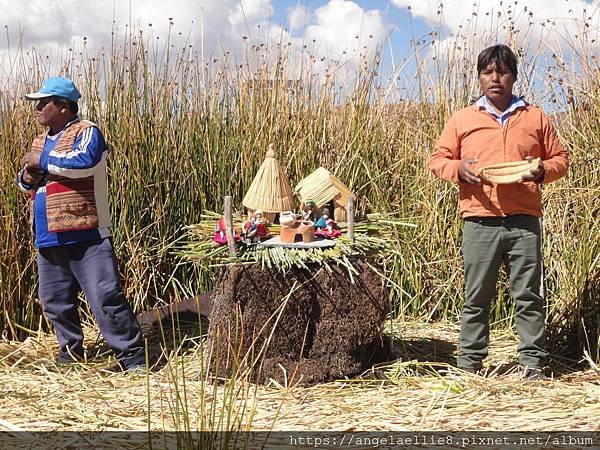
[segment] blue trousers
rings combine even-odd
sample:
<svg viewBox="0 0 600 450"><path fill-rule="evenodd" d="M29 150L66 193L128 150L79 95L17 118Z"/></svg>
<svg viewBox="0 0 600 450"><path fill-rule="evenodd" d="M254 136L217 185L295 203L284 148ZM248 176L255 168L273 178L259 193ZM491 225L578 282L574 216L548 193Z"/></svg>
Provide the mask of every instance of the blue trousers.
<svg viewBox="0 0 600 450"><path fill-rule="evenodd" d="M38 256L39 294L45 314L53 324L60 347L58 361L69 361L72 355L81 358L83 354L83 332L78 311L77 298L79 291L83 291L104 339L114 352L119 363L125 368L145 363L145 355L140 326L123 293L120 282L115 260L113 247L110 238L103 239L56 247L40 248Z"/></svg>

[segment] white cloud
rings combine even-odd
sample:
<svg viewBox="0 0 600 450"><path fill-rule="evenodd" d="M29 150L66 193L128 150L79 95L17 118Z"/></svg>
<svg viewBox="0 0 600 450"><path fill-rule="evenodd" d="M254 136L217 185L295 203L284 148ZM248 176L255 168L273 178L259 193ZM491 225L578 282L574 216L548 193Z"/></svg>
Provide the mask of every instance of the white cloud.
<svg viewBox="0 0 600 450"><path fill-rule="evenodd" d="M447 93L464 93L466 88L469 95L479 95L475 66L477 56L485 47L499 43L507 44L520 55L519 76L515 92L533 98L535 92L543 96L547 93L547 78L543 67L552 65L554 53L568 58L576 52L584 50L593 54L599 51L598 28L600 21L600 5L580 0L511 0L507 1L481 0L476 2L456 0L391 0L396 7L409 7L414 16L427 22L437 31L442 24L441 35L431 35L422 47L424 57L419 61L425 64L423 72L442 82Z"/></svg>
<svg viewBox="0 0 600 450"><path fill-rule="evenodd" d="M86 51L91 57L110 47L113 38L119 46L128 32L141 33L156 44L160 53L168 35L170 42L177 49L190 46L208 61L219 58L225 51L229 52L236 65L246 58L250 58L246 66L253 74L266 64L272 68L282 53L286 58L290 78L298 77L301 69L322 75L337 64L336 76L350 76L365 59L370 58L386 37L387 27L379 9L368 10L349 0L330 0L314 11L302 6L277 12L288 16L290 30L276 23L273 19L278 2L270 0L157 0L136 1L118 0L98 0L91 2L76 0L31 0L27 2L0 0L0 7L3 11L0 21L0 27L6 26L10 40L0 36L0 86L13 78L14 58L18 41L26 52L34 47L36 56L41 56L49 74L57 73L67 57L83 50L84 38ZM30 60L31 68L40 63Z"/></svg>
<svg viewBox="0 0 600 450"><path fill-rule="evenodd" d="M288 20L290 28L293 31L302 29L308 24L312 17L312 11L305 5L298 5L293 7L288 8L287 15Z"/></svg>
<svg viewBox="0 0 600 450"><path fill-rule="evenodd" d="M185 37L193 28L203 32L206 44L215 45L219 42L225 42L229 45L235 44L234 39L253 31L260 22L266 24L273 11L270 0L184 0L131 2L120 0L97 0L93 2L74 0L31 0L27 2L15 2L11 0L0 0L0 7L3 13L0 19L0 26L8 27L13 45L21 32L24 46L50 44L66 46L86 35L89 44L99 47L109 45L113 26L122 33L128 27L152 30L153 35L165 37L171 29L171 34L177 36L180 31ZM6 39L0 39L0 48L6 48L7 44Z"/></svg>
<svg viewBox="0 0 600 450"><path fill-rule="evenodd" d="M353 1L343 0L330 0L327 5L317 9L314 14L315 22L306 27L305 38L307 42L314 40L317 51L319 55L331 58L340 58L343 53L350 54L365 50L372 55L377 46L383 41L386 31L385 23L379 10L372 10L366 11Z"/></svg>
<svg viewBox="0 0 600 450"><path fill-rule="evenodd" d="M98 0L91 2L76 0L30 0L26 2L15 2L11 0L0 0L0 8L4 12L0 18L0 26L7 26L12 48L20 39L24 48L34 45L38 48L66 48L74 43L81 43L83 36L87 37L87 45L93 49L108 46L111 40L111 30L123 33L131 27L136 30L141 29L163 39L169 33L176 38L180 32L183 39L191 33L196 40L202 36L204 46L208 51L225 47L234 49L243 47L243 37L268 40L281 34L282 28L271 22L276 2L269 0L156 0L144 1ZM354 52L365 46L370 50L382 39L385 32L385 24L378 10L364 10L353 1L343 0L330 0L326 5L316 10L313 15L302 6L287 11L290 25L301 34L300 39L316 39L321 54L338 58L343 51ZM9 41L0 36L0 48L7 48Z"/></svg>
<svg viewBox="0 0 600 450"><path fill-rule="evenodd" d="M243 0L234 2L235 3L233 12L229 14L229 21L231 25L230 31L236 31L243 30L247 28L249 33L251 30L251 25L255 23L260 23L266 21L272 15L273 9L270 0Z"/></svg>
<svg viewBox="0 0 600 450"><path fill-rule="evenodd" d="M540 44L546 47L559 47L565 44L565 36L573 37L582 31L586 19L597 24L600 17L599 8L584 0L525 0L511 1L483 0L475 2L460 0L391 0L396 7L410 7L412 14L432 24L442 23L454 34L470 35L473 39L472 44L477 47L497 42L505 42L522 47L528 50L534 49Z"/></svg>

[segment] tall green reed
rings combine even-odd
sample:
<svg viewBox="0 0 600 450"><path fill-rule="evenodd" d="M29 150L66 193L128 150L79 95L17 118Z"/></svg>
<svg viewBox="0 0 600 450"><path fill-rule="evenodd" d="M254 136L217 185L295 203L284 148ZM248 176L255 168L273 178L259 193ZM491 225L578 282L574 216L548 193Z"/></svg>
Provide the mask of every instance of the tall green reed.
<svg viewBox="0 0 600 450"><path fill-rule="evenodd" d="M449 115L478 96L475 69L475 40L494 42L498 35L475 36L475 26L467 24L455 38L459 45L446 48L438 44L436 31L416 45L410 60L417 76L406 78L401 90L396 89L398 72L382 77L379 56L362 55L351 77L340 77L340 62L322 66L307 49L295 50L283 42L263 46L248 40L241 57L225 52L217 58L204 59L188 46L178 48L160 47L151 38L138 33L114 38L111 47L97 54L69 52L62 65L62 73L73 77L83 92L82 109L86 117L100 124L110 145L110 189L115 241L127 296L138 310L211 287L211 274L197 267L180 263L173 250L186 225L200 221L204 210L220 211L224 195L232 195L238 207L271 141L293 184L322 164L356 192L358 213L391 211L419 226L398 231L397 251L382 263L392 281L391 296L398 317L457 318L462 301L461 226L456 207L456 187L435 179L427 170L427 158ZM585 306L598 288L598 215L593 206L599 178L592 164L599 148L597 63L590 41L574 41L573 64L559 61L560 53L541 46L516 50L523 54L519 93L559 112L558 130L573 156L570 178L544 187L546 280L551 319L559 323L570 316L571 328L580 330ZM3 88L0 99L0 164L4 199L1 205L1 234L6 251L2 257L0 298L5 320L29 326L36 323L40 312L35 303L35 272L23 197L17 194L12 184L18 159L38 129L22 94L48 76L48 65L40 55L21 52L15 59L10 83ZM492 312L493 321L510 324L513 314L504 280ZM516 43L515 31L507 37Z"/></svg>

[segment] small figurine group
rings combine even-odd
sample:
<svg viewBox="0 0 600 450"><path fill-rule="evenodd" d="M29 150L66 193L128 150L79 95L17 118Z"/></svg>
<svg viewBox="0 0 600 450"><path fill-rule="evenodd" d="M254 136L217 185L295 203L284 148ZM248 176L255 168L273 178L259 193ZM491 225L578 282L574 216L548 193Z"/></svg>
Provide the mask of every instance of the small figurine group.
<svg viewBox="0 0 600 450"><path fill-rule="evenodd" d="M236 241L242 241L247 244L258 242L270 237L266 219L263 216L262 210L256 209L253 214L249 214L248 219L243 222L241 228L241 232L233 234ZM226 245L227 243L226 228L225 220L222 216L216 223L214 228L213 245L217 246Z"/></svg>
<svg viewBox="0 0 600 450"><path fill-rule="evenodd" d="M242 237L246 243L259 242L269 237L269 232L266 219L263 216L262 210L256 209L253 214L250 214L248 219L242 223Z"/></svg>
<svg viewBox="0 0 600 450"><path fill-rule="evenodd" d="M301 217L290 211L280 213L281 235L282 237L287 231L289 235L286 241L294 242L294 237L299 228L305 242L313 241L315 236L330 239L340 236L341 232L336 223L330 216L328 208L323 208L319 217L316 203L311 199L306 199L303 205ZM248 244L260 242L270 237L267 221L264 216L262 210L257 209L242 223L240 233L234 233L234 240ZM220 218L216 223L214 228L213 245L218 246L227 244L226 226L224 218Z"/></svg>
<svg viewBox="0 0 600 450"><path fill-rule="evenodd" d="M325 238L335 238L341 235L341 232L338 227L336 222L331 218L328 208L323 208L319 217L317 219L317 210L316 203L311 199L306 199L303 206L302 220L308 222L312 222L315 228L315 235Z"/></svg>
<svg viewBox="0 0 600 450"><path fill-rule="evenodd" d="M316 218L316 210L317 212L316 203L311 199L306 199L303 205L302 220L305 221L315 222Z"/></svg>
<svg viewBox="0 0 600 450"><path fill-rule="evenodd" d="M321 215L314 225L316 230L315 234L322 237L329 238L335 238L341 235L341 232L334 220L330 218L330 214L328 208L323 208Z"/></svg>

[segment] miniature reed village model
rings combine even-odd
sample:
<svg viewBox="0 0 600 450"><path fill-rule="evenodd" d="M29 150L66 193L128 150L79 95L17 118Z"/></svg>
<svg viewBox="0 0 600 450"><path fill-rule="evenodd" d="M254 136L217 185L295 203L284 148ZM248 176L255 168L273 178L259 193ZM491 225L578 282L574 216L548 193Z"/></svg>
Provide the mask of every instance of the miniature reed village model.
<svg viewBox="0 0 600 450"><path fill-rule="evenodd" d="M385 280L379 275L378 261L388 248L384 225L368 219L354 223L353 194L343 183L322 167L298 183L294 193L286 174L277 160L273 147L269 146L266 157L242 202L248 212L244 218L233 218L230 197L225 200L225 216L207 214L207 220L189 228L190 240L184 252L185 257L207 267L220 267L215 279L207 342L211 370L219 377L248 376L252 381L262 382L314 384L357 375L388 357L388 347L381 330L390 308Z"/></svg>

